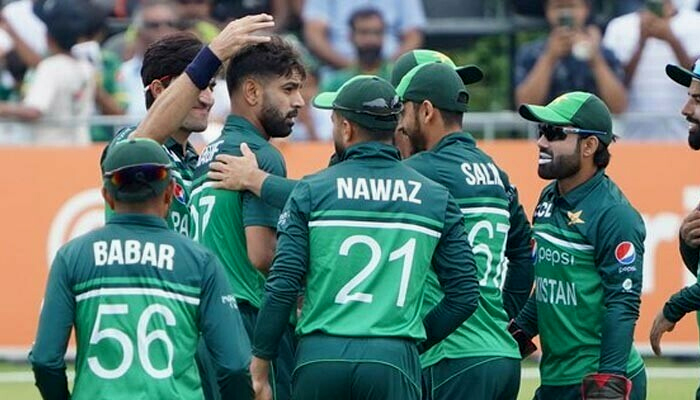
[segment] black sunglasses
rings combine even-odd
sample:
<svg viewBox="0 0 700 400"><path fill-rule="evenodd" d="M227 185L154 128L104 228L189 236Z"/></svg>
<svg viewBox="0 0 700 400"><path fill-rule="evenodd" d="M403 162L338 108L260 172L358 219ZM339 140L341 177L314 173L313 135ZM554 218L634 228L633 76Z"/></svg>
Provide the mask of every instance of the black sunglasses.
<svg viewBox="0 0 700 400"><path fill-rule="evenodd" d="M363 106L363 110L358 110L333 104L333 109L338 110L361 114L369 115L375 117L379 119L389 119L393 120L400 114L403 109L403 104L399 102L389 108L383 107L379 107Z"/></svg>
<svg viewBox="0 0 700 400"><path fill-rule="evenodd" d="M595 136L604 136L608 133L601 131L589 130L571 127L565 127L548 124L538 124L539 132L539 137L544 136L549 142L565 140L568 134L576 134L582 137Z"/></svg>
<svg viewBox="0 0 700 400"><path fill-rule="evenodd" d="M168 178L169 174L169 166L160 164L146 164L144 165L128 166L104 173L104 177L110 181L113 186L118 187L122 187L138 183L139 184L162 181Z"/></svg>

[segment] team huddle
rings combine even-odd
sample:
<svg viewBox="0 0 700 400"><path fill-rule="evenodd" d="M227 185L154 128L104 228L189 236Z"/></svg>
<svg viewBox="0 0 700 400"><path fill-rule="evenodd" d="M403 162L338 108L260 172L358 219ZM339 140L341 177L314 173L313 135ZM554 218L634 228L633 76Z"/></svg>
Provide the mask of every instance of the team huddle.
<svg viewBox="0 0 700 400"><path fill-rule="evenodd" d="M461 126L469 100L468 85L481 81L483 73L477 66L456 66L446 55L430 50L414 50L398 58L389 81L370 75L355 76L336 91L317 94L311 106L331 110L335 150L328 168L298 180L287 179L284 158L268 139L288 136L304 102L301 91L306 75L297 51L283 39L259 33L275 25L271 17L263 14L232 21L207 47L190 34L174 34L154 43L144 55L142 74L148 115L138 126L123 130L104 151L101 166L107 225L69 242L58 251L50 271L36 339L30 355L37 386L44 399L432 399L517 399L520 386L521 360L537 349L532 339L539 335L541 381L535 399L646 399L646 376L643 361L632 342L640 305L645 229L641 217L604 170L610 161L609 145L615 141L610 111L597 96L582 92L566 93L545 106L522 104L519 115L539 124L539 177L553 181L543 189L529 223L511 179ZM232 109L220 135L198 155L188 140L190 133L206 129L214 76L223 64ZM700 303L700 289L691 286L673 297L656 319L650 338L657 354L661 335ZM690 100L683 113L691 122L700 103L700 66L693 71L669 66L669 77L690 88ZM686 264L697 271L700 228L690 216L681 233L681 251ZM64 355L74 326L77 347L75 384L69 392Z"/></svg>

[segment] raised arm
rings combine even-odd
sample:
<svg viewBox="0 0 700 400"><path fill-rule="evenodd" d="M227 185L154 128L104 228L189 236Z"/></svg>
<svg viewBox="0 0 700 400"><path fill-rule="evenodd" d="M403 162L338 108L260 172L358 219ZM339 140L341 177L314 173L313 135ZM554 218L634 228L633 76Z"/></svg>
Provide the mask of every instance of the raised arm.
<svg viewBox="0 0 700 400"><path fill-rule="evenodd" d="M271 37L264 35L254 35L258 31L271 28L275 25L272 17L266 14L259 14L244 17L230 22L212 41L209 45L203 48L185 70L155 101L144 119L130 136L135 137L147 137L162 143L180 126L190 110L194 105L201 91L206 89L223 62L229 59L245 46L269 41Z"/></svg>

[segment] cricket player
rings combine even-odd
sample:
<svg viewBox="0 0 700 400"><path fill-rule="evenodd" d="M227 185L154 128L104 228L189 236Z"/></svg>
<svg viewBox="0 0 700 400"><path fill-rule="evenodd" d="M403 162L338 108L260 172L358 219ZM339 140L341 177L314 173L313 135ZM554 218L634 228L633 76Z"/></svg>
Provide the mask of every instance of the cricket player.
<svg viewBox="0 0 700 400"><path fill-rule="evenodd" d="M663 334L674 329L676 323L688 313L700 309L700 282L682 289L670 298L656 317L653 323L650 333L650 342L656 355L661 355L660 341ZM688 145L694 150L700 150L700 60L697 60L691 71L676 65L667 65L666 70L667 75L676 82L688 88L688 98L682 110L682 114L689 123ZM697 206L683 221L680 231L680 252L686 266L692 274L698 276L698 263L700 259L700 211ZM700 399L700 387L696 392L696 399Z"/></svg>
<svg viewBox="0 0 700 400"><path fill-rule="evenodd" d="M533 281L533 266L531 254L531 230L515 189L510 183L507 176L490 157L476 147L476 142L469 133L462 131L462 120L470 97L461 78L449 63L422 63L407 72L398 85L397 92L404 103L404 109L395 134L406 137L415 154L403 163L447 188L455 198L464 216L466 232L474 253L480 287L480 301L476 312L452 334L421 356L424 388L423 399L517 399L520 383L520 354L517 343L507 330L509 320L515 317L529 297ZM439 302L443 295L435 273L429 273L423 309L429 310Z"/></svg>
<svg viewBox="0 0 700 400"><path fill-rule="evenodd" d="M221 266L214 255L189 239L168 229L163 218L169 210L174 194L170 159L159 144L149 139L131 139L115 144L103 162L103 197L115 213L104 227L70 241L59 250L51 266L36 339L29 358L33 366L37 386L44 399L202 399L202 391L194 356L201 335L215 359L222 399L251 399L253 394L249 372L250 346L236 303ZM76 375L72 395L68 390L64 358L73 325L77 340Z"/></svg>
<svg viewBox="0 0 700 400"><path fill-rule="evenodd" d="M474 262L464 229L464 222L458 207L447 190L402 164L397 149L391 145L401 104L392 86L385 80L372 76L358 76L345 83L338 92L322 93L314 98L313 106L332 110L333 132L339 164L302 179L291 194L278 223L278 250L265 289L265 298L255 329L252 371L255 384L266 380L269 361L276 357L278 344L300 289L305 288L305 298L297 328L300 339L293 385L293 399L420 399L421 393L419 351L426 350L447 336L475 311L479 297ZM425 282L431 269L436 274L444 294L440 302L422 317L421 308Z"/></svg>
<svg viewBox="0 0 700 400"><path fill-rule="evenodd" d="M226 73L226 79L231 101L231 113L227 119L220 137L211 142L202 153L195 174L195 181L191 199L192 236L215 253L226 267L226 272L239 305L247 332L252 337L256 317L262 301L263 287L274 256L276 240L276 228L281 209L269 206L248 192L213 189L207 179L208 163L218 154L240 154L239 146L243 142L248 143L265 171L275 175L287 176L283 155L268 142L271 137L288 137L300 108L305 104L300 91L305 78L305 71L298 54L290 44L278 37L273 37L270 41L244 48L230 60ZM294 350L292 326L285 335L280 356L275 365L276 399L289 399Z"/></svg>
<svg viewBox="0 0 700 400"><path fill-rule="evenodd" d="M145 52L141 74L146 94L146 108L150 110L145 121L137 127L126 128L119 132L111 143L103 152L102 159L107 155L113 144L131 137L149 137L161 143L169 156L173 165L172 173L175 180L174 201L166 219L170 228L185 235L189 235L189 212L188 201L192 183L192 176L199 156L188 140L191 133L204 131L208 123L209 112L214 102L212 91L214 84L214 76L221 64L221 60L227 60L243 46L250 43L259 43L269 40L269 36L250 34L275 25L270 16L262 14L241 19L231 22L207 47L192 33L175 33L155 42ZM197 91L193 99L185 97L179 100L184 106L166 101L164 105L153 107L156 99L163 95L166 88L184 72L189 79L185 78L184 87L176 88L177 92ZM106 220L112 212L106 206ZM201 81L197 83L193 82L193 77Z"/></svg>
<svg viewBox="0 0 700 400"><path fill-rule="evenodd" d="M609 110L597 96L582 92L571 92L558 97L546 106L522 105L518 111L523 118L539 123L539 155L538 176L553 181L542 191L533 215L534 242L532 252L535 259L535 291L511 327L517 340L523 343L539 333L542 352L540 366L541 384L535 394L535 399L644 399L646 395L646 378L643 361L633 346L634 328L639 314L644 248L645 228L641 217L617 186L604 172L611 158L608 148L614 138Z"/></svg>

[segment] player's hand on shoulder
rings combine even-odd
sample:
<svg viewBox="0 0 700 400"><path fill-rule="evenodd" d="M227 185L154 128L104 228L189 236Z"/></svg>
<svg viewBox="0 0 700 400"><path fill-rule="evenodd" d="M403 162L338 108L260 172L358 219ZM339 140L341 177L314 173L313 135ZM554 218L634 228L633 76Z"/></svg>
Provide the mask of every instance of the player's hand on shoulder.
<svg viewBox="0 0 700 400"><path fill-rule="evenodd" d="M275 23L272 16L265 14L257 14L243 17L230 22L212 41L209 45L210 49L220 60L224 61L230 58L242 48L248 45L266 42L270 40L270 35L260 34L261 31L273 28Z"/></svg>
<svg viewBox="0 0 700 400"><path fill-rule="evenodd" d="M226 154L218 154L209 166L208 178L213 181L213 187L216 188L232 190L251 190L251 184L253 177L256 173L263 173L259 168L256 156L249 148L247 144L243 143L240 147L242 153L241 157L234 156Z"/></svg>
<svg viewBox="0 0 700 400"><path fill-rule="evenodd" d="M680 232L680 237L687 245L695 248L700 247L700 210L695 209L684 219L681 225Z"/></svg>

